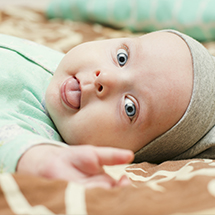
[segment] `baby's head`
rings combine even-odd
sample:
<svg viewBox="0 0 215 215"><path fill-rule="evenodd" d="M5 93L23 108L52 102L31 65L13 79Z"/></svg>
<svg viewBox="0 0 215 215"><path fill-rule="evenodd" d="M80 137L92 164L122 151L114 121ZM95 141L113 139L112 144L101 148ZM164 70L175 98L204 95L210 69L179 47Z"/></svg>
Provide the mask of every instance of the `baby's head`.
<svg viewBox="0 0 215 215"><path fill-rule="evenodd" d="M127 38L90 42L77 46L67 53L59 65L51 81L46 93L46 103L49 113L65 142L69 144L88 144L100 146L110 146L129 149L135 152L137 161L148 160L153 162L154 158L158 161L162 160L163 155L167 153L167 158L172 156L162 149L159 152L158 148L165 147L165 136L169 133L180 125L182 120L183 127L183 119L191 100L193 88L193 57L187 44L177 32L160 31L152 33L136 38ZM149 153L150 149L154 150L154 145L156 150L155 155Z"/></svg>

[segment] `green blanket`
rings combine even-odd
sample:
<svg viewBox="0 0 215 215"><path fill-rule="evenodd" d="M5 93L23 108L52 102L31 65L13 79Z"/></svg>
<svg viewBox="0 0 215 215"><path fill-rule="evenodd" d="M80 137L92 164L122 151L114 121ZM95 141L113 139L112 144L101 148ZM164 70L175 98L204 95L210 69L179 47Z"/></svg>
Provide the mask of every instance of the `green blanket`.
<svg viewBox="0 0 215 215"><path fill-rule="evenodd" d="M177 30L189 35L200 41L215 40L215 0L52 0L47 9L47 17L54 18L71 19L75 21L86 21L98 23L122 29L125 28L135 32L149 32L157 30L169 28Z"/></svg>

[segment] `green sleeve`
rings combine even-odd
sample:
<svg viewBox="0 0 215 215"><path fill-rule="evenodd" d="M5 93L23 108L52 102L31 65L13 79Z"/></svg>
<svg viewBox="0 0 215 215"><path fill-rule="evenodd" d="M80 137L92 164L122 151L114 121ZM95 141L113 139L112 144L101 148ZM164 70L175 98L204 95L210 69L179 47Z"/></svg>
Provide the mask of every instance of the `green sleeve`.
<svg viewBox="0 0 215 215"><path fill-rule="evenodd" d="M26 40L0 34L0 168L1 172L14 172L16 168L19 159L28 148L38 144L53 144L63 146L67 145L61 141L62 140L46 109L45 102L45 92L47 87L58 64L64 55L48 48Z"/></svg>

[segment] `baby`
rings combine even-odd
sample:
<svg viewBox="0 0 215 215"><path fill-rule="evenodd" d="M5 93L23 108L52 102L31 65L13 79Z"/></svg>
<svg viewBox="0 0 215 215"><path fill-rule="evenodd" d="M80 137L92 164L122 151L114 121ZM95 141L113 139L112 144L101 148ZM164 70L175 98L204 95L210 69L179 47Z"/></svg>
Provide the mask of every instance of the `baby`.
<svg viewBox="0 0 215 215"><path fill-rule="evenodd" d="M189 49L185 42L178 36L172 33L162 32L155 32L157 33L148 34L138 38L117 39L86 43L76 47L67 53L59 65L48 87L46 94L46 106L48 111L64 141L70 145L79 144L87 144L99 146L109 146L127 149L136 152L148 143L168 130L182 117L189 103L192 92L192 82L193 78L192 67L192 61Z"/></svg>
<svg viewBox="0 0 215 215"><path fill-rule="evenodd" d="M94 186L99 183L104 187L129 184L124 177L118 183L105 174L101 166L127 163L133 160L132 150L135 154L135 162L145 161L158 163L170 159L182 159L196 157L213 158L213 125L215 124L214 103L215 89L214 91L215 76L214 59L201 44L191 38L176 31L167 30L165 31L155 32L136 38L125 38L85 43L74 48L64 56L58 55L56 63L60 62L50 82L50 75L41 79L42 85L41 91L45 92L45 102L41 99L40 108L37 102L32 101L30 105L38 107L24 113L28 116L41 110L40 114L46 116L40 121L44 122L43 127L49 125L49 137L36 129L38 122L34 123L35 120L29 119L27 123L36 125L28 129L26 123L21 125L22 129L27 129L37 135L36 139L23 144L12 145L8 148L6 143L0 147L0 156L14 147L19 148L16 159L2 161L4 168L9 166L12 161L17 172L26 173L53 178L60 178ZM39 87L35 87L33 94L37 96ZM45 65L52 60L46 59ZM74 145L87 145L96 146L75 146ZM54 125L51 125L50 117L53 121ZM38 65L42 68L39 62L34 61ZM37 140L38 136L42 136L43 138ZM121 148L121 149L108 148L110 147ZM50 58L49 54L44 57Z"/></svg>

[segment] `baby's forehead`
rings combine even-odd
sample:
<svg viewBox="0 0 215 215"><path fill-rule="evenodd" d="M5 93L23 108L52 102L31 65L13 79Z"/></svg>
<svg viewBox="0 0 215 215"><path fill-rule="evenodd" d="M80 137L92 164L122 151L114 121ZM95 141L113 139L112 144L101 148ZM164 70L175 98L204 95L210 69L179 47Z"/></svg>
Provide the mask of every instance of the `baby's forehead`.
<svg viewBox="0 0 215 215"><path fill-rule="evenodd" d="M163 48L163 50L164 50L169 47L170 47L174 48L170 51L174 51L173 49L175 48L175 50L180 46L180 42L178 41L185 42L181 37L171 32L159 31L155 31L157 32L148 33L140 36L130 37L124 37L107 39L95 41L91 41L83 43L77 46L84 48L90 47L92 51L94 47L94 46L98 46L110 48L115 46L119 46L124 44L129 46L130 45L136 45L137 49L139 47L140 49L147 44L148 44L150 50L152 51L152 49L150 49L156 45L160 47L156 47L158 48ZM169 45L172 44L171 46Z"/></svg>
<svg viewBox="0 0 215 215"><path fill-rule="evenodd" d="M139 54L143 53L144 54L150 55L150 53L152 57L157 58L158 62L162 60L169 60L169 63L171 63L171 60L175 60L180 61L183 63L183 55L184 55L188 56L191 60L191 54L190 49L185 41L179 36L171 32L160 31L158 32L154 32L147 34L144 35L136 39L136 45Z"/></svg>
<svg viewBox="0 0 215 215"><path fill-rule="evenodd" d="M176 48L181 45L179 44L185 43L187 45L186 41L183 38L176 34L172 32L164 31L158 31L150 33L140 36L139 39L140 37L139 43L144 42L148 43L151 42L156 43L156 45L160 44L161 48L163 45L163 47L167 46L168 47L170 46L174 48L174 47Z"/></svg>

